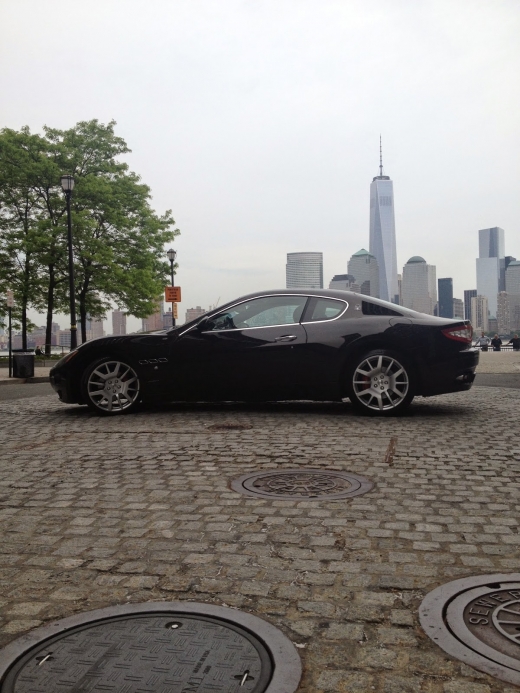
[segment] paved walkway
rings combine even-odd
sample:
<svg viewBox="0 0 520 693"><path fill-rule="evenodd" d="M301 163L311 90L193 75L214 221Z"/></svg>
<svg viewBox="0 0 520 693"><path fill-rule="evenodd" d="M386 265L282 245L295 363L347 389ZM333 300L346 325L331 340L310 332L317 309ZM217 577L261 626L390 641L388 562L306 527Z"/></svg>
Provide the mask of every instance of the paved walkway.
<svg viewBox="0 0 520 693"><path fill-rule="evenodd" d="M512 693L518 689L475 671L444 654L421 630L416 612L424 595L439 584L464 576L517 571L520 564L519 502L520 490L519 390L475 387L470 392L416 401L409 416L385 420L356 417L348 404L233 405L173 405L119 418L98 418L83 407L64 405L45 396L0 403L2 458L0 465L0 645L52 619L120 603L154 600L185 600L233 606L252 613L278 626L298 647L305 669L299 693L371 692L388 693ZM367 476L376 486L368 494L339 502L251 499L230 490L230 481L249 471L313 467L344 470ZM384 461L391 438L397 439L395 457Z"/></svg>
<svg viewBox="0 0 520 693"><path fill-rule="evenodd" d="M9 378L8 369L2 367L0 370L0 385L10 384L31 383L45 382L48 378L51 367L35 367L34 372L34 378L21 379L19 378Z"/></svg>

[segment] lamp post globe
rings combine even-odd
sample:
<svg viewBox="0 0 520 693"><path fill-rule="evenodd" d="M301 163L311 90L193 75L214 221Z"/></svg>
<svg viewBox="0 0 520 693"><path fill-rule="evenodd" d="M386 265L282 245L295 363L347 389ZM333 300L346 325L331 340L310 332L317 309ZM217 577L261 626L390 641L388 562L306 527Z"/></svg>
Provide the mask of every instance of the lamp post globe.
<svg viewBox="0 0 520 693"><path fill-rule="evenodd" d="M74 275L72 238L71 215L71 208L70 203L72 191L74 187L75 182L72 175L63 175L61 178L61 185L66 197L68 234L68 254L69 276L69 292L70 314L70 345L71 351L77 347L77 332L75 302Z"/></svg>
<svg viewBox="0 0 520 693"><path fill-rule="evenodd" d="M174 287L174 264L176 257L177 253L174 249L170 248L166 254L170 262L171 280L171 286ZM174 306L175 304L172 303L172 326L175 327Z"/></svg>

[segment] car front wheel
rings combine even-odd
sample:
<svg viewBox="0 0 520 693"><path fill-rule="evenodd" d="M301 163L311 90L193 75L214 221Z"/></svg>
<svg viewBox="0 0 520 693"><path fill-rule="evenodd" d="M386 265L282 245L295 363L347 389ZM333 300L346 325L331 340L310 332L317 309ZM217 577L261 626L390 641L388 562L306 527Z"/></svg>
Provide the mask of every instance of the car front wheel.
<svg viewBox="0 0 520 693"><path fill-rule="evenodd" d="M406 362L400 355L384 350L375 350L357 358L353 365L349 370L347 382L348 395L354 408L359 412L369 415L389 416L397 414L406 409L413 399L415 391L413 372Z"/></svg>
<svg viewBox="0 0 520 693"><path fill-rule="evenodd" d="M136 408L140 400L141 391L139 379L134 369L127 362L114 358L106 357L98 360L89 365L84 374L82 382L83 395L88 407L103 415L113 415L126 413Z"/></svg>

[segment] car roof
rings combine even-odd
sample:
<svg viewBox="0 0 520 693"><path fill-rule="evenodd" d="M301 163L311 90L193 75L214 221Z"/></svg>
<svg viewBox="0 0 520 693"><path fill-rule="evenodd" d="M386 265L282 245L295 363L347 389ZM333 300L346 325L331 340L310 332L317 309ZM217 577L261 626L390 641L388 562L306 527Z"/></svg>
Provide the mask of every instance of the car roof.
<svg viewBox="0 0 520 693"><path fill-rule="evenodd" d="M256 292L251 294L244 295L226 303L225 305L233 304L241 301L264 296L273 295L293 295L314 296L334 298L346 300L352 300L359 299L361 294L348 291L327 289L313 289L309 288L303 289L274 289ZM371 298L363 295L363 298Z"/></svg>

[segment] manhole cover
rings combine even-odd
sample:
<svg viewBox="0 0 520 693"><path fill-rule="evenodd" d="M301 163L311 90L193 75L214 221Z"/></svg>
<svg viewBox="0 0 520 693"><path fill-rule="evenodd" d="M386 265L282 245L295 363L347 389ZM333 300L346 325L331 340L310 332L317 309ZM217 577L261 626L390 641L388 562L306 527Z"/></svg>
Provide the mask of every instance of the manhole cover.
<svg viewBox="0 0 520 693"><path fill-rule="evenodd" d="M301 673L301 665L294 646L281 632L261 619L232 609L202 604L176 602L128 605L95 611L65 619L29 633L0 652L0 693L76 693L109 691L125 693L291 693L297 689Z"/></svg>
<svg viewBox="0 0 520 693"><path fill-rule="evenodd" d="M294 470L286 470L264 471L246 474L231 482L231 489L241 493L269 498L282 499L310 499L319 500L324 499L331 500L347 498L365 493L373 488L373 483L363 477L353 474L344 472L318 469L298 469Z"/></svg>
<svg viewBox="0 0 520 693"><path fill-rule="evenodd" d="M474 577L454 581L440 587L427 595L420 607L420 619L426 634L448 653L478 669L510 683L520 685L520 574L504 575L500 574Z"/></svg>

